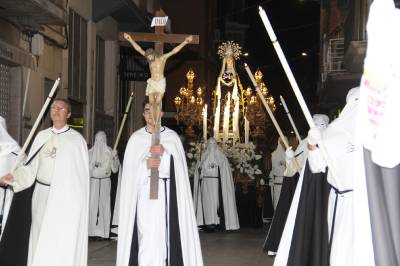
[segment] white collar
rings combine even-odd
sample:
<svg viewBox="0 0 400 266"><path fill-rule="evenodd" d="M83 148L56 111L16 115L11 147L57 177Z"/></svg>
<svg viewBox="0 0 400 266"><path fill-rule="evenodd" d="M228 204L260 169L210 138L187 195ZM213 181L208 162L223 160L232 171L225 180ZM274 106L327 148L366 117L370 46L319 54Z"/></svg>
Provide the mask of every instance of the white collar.
<svg viewBox="0 0 400 266"><path fill-rule="evenodd" d="M160 130L160 134L161 133L165 131L165 127L163 126L161 126ZM148 129L146 125L144 128L147 133L152 134Z"/></svg>
<svg viewBox="0 0 400 266"><path fill-rule="evenodd" d="M56 129L55 127L52 127L51 130L53 133L58 134L66 132L68 129L69 131L69 127L70 126L66 125L64 127L60 129Z"/></svg>

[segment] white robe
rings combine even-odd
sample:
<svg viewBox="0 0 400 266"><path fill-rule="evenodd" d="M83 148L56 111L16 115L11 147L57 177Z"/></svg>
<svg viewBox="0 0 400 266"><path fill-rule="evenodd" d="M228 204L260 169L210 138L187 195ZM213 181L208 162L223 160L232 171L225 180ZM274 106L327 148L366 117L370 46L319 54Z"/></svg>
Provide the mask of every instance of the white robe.
<svg viewBox="0 0 400 266"><path fill-rule="evenodd" d="M286 166L285 159L285 150L282 145L279 142L276 149L271 155L271 163L272 167L271 171L269 175L270 179L271 191L273 199L273 204L274 210L276 209L279 199L282 186L283 178Z"/></svg>
<svg viewBox="0 0 400 266"><path fill-rule="evenodd" d="M355 99L347 103L338 118L332 122L322 134L322 138L330 158L331 162L335 168L335 172L336 176L333 176L332 171L328 170L328 181L333 187L330 193L328 205L328 216L329 234L331 235L332 224L335 206L336 196L335 188L340 192L337 196L336 216L335 220L333 237L330 240L331 248L330 265L335 266L349 266L353 265L354 232L353 191L354 170L356 149L354 135L355 126L358 107L358 100ZM327 166L321 155L319 150L309 151L309 157L310 167L313 172L319 172Z"/></svg>
<svg viewBox="0 0 400 266"><path fill-rule="evenodd" d="M28 261L28 266L87 266L87 256L88 244L87 240L88 220L89 183L88 154L86 142L80 134L74 130L67 128L55 134L50 128L39 132L33 143L27 160L28 164L18 168L12 173L16 179L12 184L15 193L31 186L37 180L51 185L36 184L32 200L32 220Z"/></svg>
<svg viewBox="0 0 400 266"><path fill-rule="evenodd" d="M303 139L298 146L294 152L294 156L295 157L290 160L289 161L286 157L286 166L284 174L285 177L290 177L294 176L298 171L299 173L299 166L301 169L304 165L308 155L308 151L307 144L308 144L307 139Z"/></svg>
<svg viewBox="0 0 400 266"><path fill-rule="evenodd" d="M1 230L0 235L0 242L2 237L6 224L8 215L13 196L13 192L11 188L9 187L0 187L0 215L3 215ZM17 157L16 153L11 153L7 155L0 155L0 176L3 176L9 173L16 162Z"/></svg>
<svg viewBox="0 0 400 266"><path fill-rule="evenodd" d="M196 168L197 169L201 168L201 175L196 169L194 179L194 193L193 197L197 220L197 225L205 225L220 224L220 218L217 213L219 206L219 190L218 167L220 171L221 186L225 224L225 230L236 230L240 228L236 205L234 185L233 183L232 170L226 157L216 146L212 149L207 148L200 161ZM208 178L210 177L218 177L216 178Z"/></svg>
<svg viewBox="0 0 400 266"><path fill-rule="evenodd" d="M104 132L101 131L96 134L96 140L94 146L89 151L89 163L90 179L89 222L89 236L94 236L108 238L110 233L111 211L111 172L117 172L119 167L119 162L118 158L112 158L112 149L106 145L106 136Z"/></svg>
<svg viewBox="0 0 400 266"><path fill-rule="evenodd" d="M373 224L371 218L364 161L364 149L370 151L372 161L382 167L391 168L400 163L398 133L400 129L398 118L400 111L399 101L400 97L399 83L400 63L399 45L400 40L398 32L393 32L392 25L399 25L400 17L399 9L395 7L394 0L374 0L370 7L367 28L368 43L364 65L364 74L361 80L360 104L356 132L356 165L354 169L354 222L355 226L354 231L355 238L354 249L354 265L375 266L375 253L379 261L379 253L374 249L372 231ZM393 240L392 245L396 245Z"/></svg>
<svg viewBox="0 0 400 266"><path fill-rule="evenodd" d="M140 238L140 228L143 224L139 221L142 214L147 216L150 215L139 211L149 204L155 205L162 204L162 198L163 194L160 192L163 187L161 182L159 186L159 200L149 201L148 185L141 183L146 180L149 181L149 171L146 165L146 161L151 144L151 134L147 132L144 127L132 134L128 143L124 159L121 183L121 189L119 226L118 233L119 231L117 254L117 266L127 266L131 255L131 246L133 231L135 223L135 217L138 217L138 234ZM167 128L160 134L160 141L163 146L166 153L172 155L174 162L178 215L183 260L184 265L193 266L199 266L203 265L200 243L198 234L188 176L185 154L180 140L177 134L171 130ZM161 250L143 250L139 242L139 265L141 265L141 259L146 260L153 256L162 254ZM152 226L158 214L154 213L151 217ZM153 211L156 206L149 206ZM136 215L137 207L139 213ZM145 227L141 230L146 230Z"/></svg>
<svg viewBox="0 0 400 266"><path fill-rule="evenodd" d="M17 157L20 152L20 148L17 142L11 137L7 131L6 122L4 118L0 116L0 177L10 173L17 162ZM2 224L1 223L0 242L2 237L5 227L13 196L12 188L8 187L0 187L0 215L3 215Z"/></svg>

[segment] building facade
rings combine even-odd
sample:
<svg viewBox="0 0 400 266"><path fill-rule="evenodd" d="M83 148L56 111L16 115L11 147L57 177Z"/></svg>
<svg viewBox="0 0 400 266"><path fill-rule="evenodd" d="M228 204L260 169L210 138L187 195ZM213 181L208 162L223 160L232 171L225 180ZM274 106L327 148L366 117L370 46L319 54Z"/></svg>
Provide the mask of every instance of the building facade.
<svg viewBox="0 0 400 266"><path fill-rule="evenodd" d="M93 137L97 130L101 129L106 131L111 142L118 126L118 109L119 81L118 70L120 54L118 38L118 21L111 16L95 17L99 1L57 0L40 1L36 0L18 0L14 1L0 0L0 115L6 118L11 135L22 144L29 133L40 111L55 80L60 77L61 81L56 97L68 98L73 105L72 118L68 121L71 126L81 132L89 144L93 142ZM47 113L41 124L41 129L50 126L50 119ZM136 5L133 1L129 1L132 5ZM120 2L125 5L124 1Z"/></svg>

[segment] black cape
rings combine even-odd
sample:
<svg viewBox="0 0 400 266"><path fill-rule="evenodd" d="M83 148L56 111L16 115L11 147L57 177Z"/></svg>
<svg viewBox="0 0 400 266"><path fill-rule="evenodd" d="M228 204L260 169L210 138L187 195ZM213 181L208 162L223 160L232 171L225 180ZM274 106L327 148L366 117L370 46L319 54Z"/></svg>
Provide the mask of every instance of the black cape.
<svg viewBox="0 0 400 266"><path fill-rule="evenodd" d="M287 217L290 209L291 204L296 188L297 183L299 178L299 174L297 173L292 177L284 177L282 187L281 193L279 199L274 216L265 241L263 247L265 252L277 252L278 248L283 232L286 222Z"/></svg>
<svg viewBox="0 0 400 266"><path fill-rule="evenodd" d="M302 188L299 200L298 208L288 260L287 266L324 266L329 265L329 239L327 215L330 186L327 180L327 170L323 173L312 174L307 160L305 167Z"/></svg>
<svg viewBox="0 0 400 266"><path fill-rule="evenodd" d="M31 222L31 209L32 207L31 202L34 185L32 187L14 194L13 197L3 235L0 244L0 266L26 266L27 264L29 241Z"/></svg>

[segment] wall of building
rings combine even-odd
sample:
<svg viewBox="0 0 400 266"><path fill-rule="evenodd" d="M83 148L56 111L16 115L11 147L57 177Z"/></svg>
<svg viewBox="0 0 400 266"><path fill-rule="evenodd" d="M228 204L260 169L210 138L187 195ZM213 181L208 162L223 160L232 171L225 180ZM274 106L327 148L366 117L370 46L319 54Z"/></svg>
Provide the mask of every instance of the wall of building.
<svg viewBox="0 0 400 266"><path fill-rule="evenodd" d="M47 42L41 42L42 48L41 53L35 56L36 65L32 68L22 65L17 62L9 62L12 67L11 72L10 105L9 116L13 118L7 121L9 130L13 137L22 143L29 133L41 109L45 100L44 89L45 78L54 80L63 72L62 55L62 49L51 45ZM32 37L20 32L18 28L6 21L0 19L0 39L17 49L23 50L28 57L32 51ZM22 119L23 99L27 87L27 96L25 112L25 117ZM65 95L61 88L58 95ZM47 127L46 123L43 123L40 128ZM30 77L29 82L27 79L30 68Z"/></svg>
<svg viewBox="0 0 400 266"><path fill-rule="evenodd" d="M87 20L89 21L91 19L92 15L92 1L90 0L69 0L68 3L69 7L78 13Z"/></svg>
<svg viewBox="0 0 400 266"><path fill-rule="evenodd" d="M60 44L56 45L47 41L43 41L42 50L36 57L36 65L31 68L26 105L25 115L22 119L22 108L24 95L28 74L30 68L10 61L12 85L10 96L12 100L10 111L13 117L12 121L8 121L10 133L22 144L29 133L40 111L47 96L45 92L45 84L49 84L49 80L54 80L60 76L62 81L57 93L57 97L68 97L68 91L70 87L68 83L68 47L61 47L63 40L67 40L62 27L58 27L60 29L57 33L57 26L50 29L45 25L44 34ZM116 110L118 86L118 76L117 69L119 61L119 46L117 40L118 33L117 22L109 16L98 23L91 22L92 8L92 0L69 0L67 10L71 8L88 22L87 31L87 42L86 101L84 105L84 135L88 142L92 142L93 137L94 111L94 98L96 91L95 77L96 65L96 34L106 40L105 59L105 103L104 107L106 115L116 117ZM23 50L29 55L32 51L32 37L21 33L19 29L12 24L0 18L0 40ZM41 129L49 126L49 117L42 122Z"/></svg>

